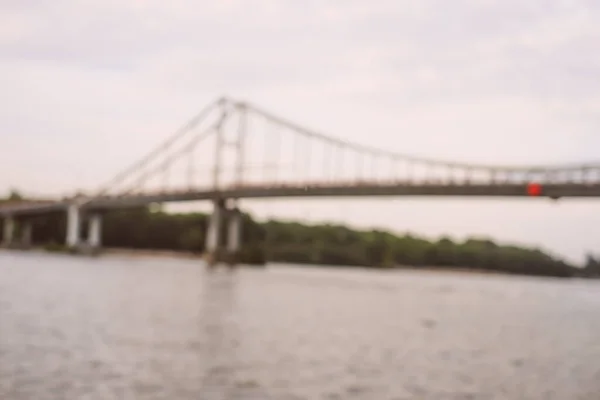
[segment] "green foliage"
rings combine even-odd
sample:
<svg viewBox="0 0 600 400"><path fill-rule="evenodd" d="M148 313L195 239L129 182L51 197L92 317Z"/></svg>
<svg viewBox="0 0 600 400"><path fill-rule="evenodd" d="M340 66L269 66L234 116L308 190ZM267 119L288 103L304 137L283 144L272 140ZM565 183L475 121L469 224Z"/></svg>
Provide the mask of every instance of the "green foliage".
<svg viewBox="0 0 600 400"><path fill-rule="evenodd" d="M64 245L55 243L56 242L49 242L43 247L45 251L52 252L67 252L68 248Z"/></svg>
<svg viewBox="0 0 600 400"><path fill-rule="evenodd" d="M205 237L203 232L200 228L196 227L192 227L185 230L181 233L180 241L180 245L181 249L193 252L198 252L202 250L201 244L204 243Z"/></svg>
<svg viewBox="0 0 600 400"><path fill-rule="evenodd" d="M16 190L15 189L11 189L9 192L8 196L5 198L0 198L0 203L7 202L11 202L15 201L22 200L24 199L22 195Z"/></svg>
<svg viewBox="0 0 600 400"><path fill-rule="evenodd" d="M566 277L575 275L575 269L563 261L552 257L539 250L512 246L502 246L484 238L472 238L462 242L456 242L448 238L431 241L408 234L400 236L381 230L358 231L344 226L328 224L310 225L286 221L269 221L262 224L255 221L248 215L242 215L242 247L239 260L244 263L261 264L267 261L303 264L361 266L380 268L404 267L413 268L467 268L516 274L542 275ZM199 213L169 214L155 207L111 211L104 216L102 242L107 247L143 249L176 250L203 253L208 216ZM33 221L33 243L64 243L66 224L64 213L36 217ZM600 276L600 262L590 256L585 270L587 274ZM59 250L61 246L49 245L49 249ZM225 242L225 228L220 239ZM82 225L83 237L87 227Z"/></svg>
<svg viewBox="0 0 600 400"><path fill-rule="evenodd" d="M268 255L270 261L330 265L364 266L381 268L392 267L411 267L468 268L517 274L545 275L564 277L572 276L575 271L573 267L538 250L509 246L500 246L487 239L472 238L458 244L446 237L434 242L410 235L398 236L380 230L364 231L352 230L344 226L324 225L308 226L293 222L278 222L270 221L266 226L269 232L271 250Z"/></svg>
<svg viewBox="0 0 600 400"><path fill-rule="evenodd" d="M16 190L12 189L9 194L8 199L9 201L13 201L22 200L23 198L23 196Z"/></svg>
<svg viewBox="0 0 600 400"><path fill-rule="evenodd" d="M586 277L600 278L600 259L596 258L597 257L591 254L586 255L586 262L581 274Z"/></svg>

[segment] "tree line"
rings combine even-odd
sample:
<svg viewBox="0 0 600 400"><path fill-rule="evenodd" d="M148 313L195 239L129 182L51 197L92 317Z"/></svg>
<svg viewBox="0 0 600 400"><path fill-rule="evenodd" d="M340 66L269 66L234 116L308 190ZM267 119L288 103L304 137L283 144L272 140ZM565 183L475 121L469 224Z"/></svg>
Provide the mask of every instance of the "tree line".
<svg viewBox="0 0 600 400"><path fill-rule="evenodd" d="M539 249L510 245L501 245L485 238L473 238L458 242L447 237L432 241L412 234L399 235L383 230L359 230L336 224L308 224L297 222L272 220L264 223L257 222L249 214L243 214L241 262L251 264L263 264L268 261L300 264L356 266L379 268L464 268L515 274L562 277L581 276L583 270L572 265ZM207 215L200 213L168 213L147 208L110 211L104 216L102 241L104 246L118 248L169 250L203 253L208 220ZM33 243L59 246L64 242L66 227L65 215L60 214L38 216L33 221ZM592 258L588 260L588 272L600 275L600 263ZM87 227L82 226L82 235Z"/></svg>
<svg viewBox="0 0 600 400"><path fill-rule="evenodd" d="M589 253L586 257L586 262L579 276L590 278L600 278L600 257Z"/></svg>

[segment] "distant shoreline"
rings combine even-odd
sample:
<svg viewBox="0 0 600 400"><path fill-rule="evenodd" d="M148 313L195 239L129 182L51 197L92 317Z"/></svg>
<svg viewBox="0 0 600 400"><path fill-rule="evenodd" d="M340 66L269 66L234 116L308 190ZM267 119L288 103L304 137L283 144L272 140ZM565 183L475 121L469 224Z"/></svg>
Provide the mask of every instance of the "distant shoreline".
<svg viewBox="0 0 600 400"><path fill-rule="evenodd" d="M354 269L399 271L397 270L414 271L433 272L461 274L461 273L472 274L499 275L514 275L499 271L487 270L465 267L437 267L433 266L427 267L402 266L400 265L388 268L364 266L331 265L329 264L301 264L289 262L268 262L265 266L274 265L290 265L313 268L325 268L329 269L344 268ZM192 259L203 260L201 254L178 251L166 250L136 249L120 248L104 248L101 254L108 255L115 255L133 258L165 258Z"/></svg>
<svg viewBox="0 0 600 400"><path fill-rule="evenodd" d="M258 222L249 214L243 214L242 223L243 239L238 250L237 259L241 265L265 265L266 260L276 263L299 265L313 265L331 268L339 267L392 270L447 271L475 273L564 277L592 276L596 267L600 276L600 260L594 264L594 260L585 264L586 271L546 252L541 249L512 244L499 244L486 237L471 237L458 241L446 236L431 240L407 232L402 235L379 229L362 230L343 225L327 223L311 224L295 221L275 221ZM80 251L88 254L95 253L119 254L125 257L166 257L192 259L201 258L209 222L209 216L200 212L168 213L141 207L106 213L103 222L102 242L108 249L94 249L84 244ZM52 214L36 218L33 237L36 244L51 252L69 252L64 243L63 216ZM221 251L220 257L227 258Z"/></svg>
<svg viewBox="0 0 600 400"><path fill-rule="evenodd" d="M432 273L482 275L499 275L510 276L514 274L505 273L500 271L486 270L464 267L428 267L398 266L386 268L378 267L337 265L321 264L302 264L282 262L270 262L263 266L252 266L257 268L267 267L275 265L292 265L298 267L327 269L332 270L340 268L368 270L383 271L407 271ZM203 261L202 254L181 251L126 248L102 248L100 256L117 256L125 258L142 259L146 258L150 259L163 258L193 260ZM54 254L59 254L64 253L59 251L51 251L47 250L42 247L35 247L28 249L8 249L0 248L0 251L5 250ZM241 263L240 265L246 266L246 264Z"/></svg>
<svg viewBox="0 0 600 400"><path fill-rule="evenodd" d="M181 251L169 250L136 249L122 248L103 248L100 255L116 255L134 258L166 258L189 259L202 259L202 254Z"/></svg>

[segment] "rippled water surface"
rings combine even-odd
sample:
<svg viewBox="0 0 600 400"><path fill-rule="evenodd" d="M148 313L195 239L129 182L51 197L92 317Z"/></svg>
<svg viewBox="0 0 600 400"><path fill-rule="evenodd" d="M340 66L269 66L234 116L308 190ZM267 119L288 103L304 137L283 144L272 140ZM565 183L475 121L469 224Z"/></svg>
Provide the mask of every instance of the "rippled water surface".
<svg viewBox="0 0 600 400"><path fill-rule="evenodd" d="M600 284L591 281L541 279L495 276L280 267L207 273L198 261L188 260L109 257L96 259L0 252L0 399L278 399L457 399L598 400L600 396Z"/></svg>

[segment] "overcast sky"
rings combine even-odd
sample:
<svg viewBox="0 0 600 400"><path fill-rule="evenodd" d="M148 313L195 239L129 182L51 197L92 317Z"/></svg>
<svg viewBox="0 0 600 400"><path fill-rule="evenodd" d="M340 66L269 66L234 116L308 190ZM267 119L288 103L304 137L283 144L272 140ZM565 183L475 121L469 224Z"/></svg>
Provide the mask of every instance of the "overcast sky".
<svg viewBox="0 0 600 400"><path fill-rule="evenodd" d="M248 100L296 121L349 140L408 153L474 162L517 163L600 161L600 3L594 0L480 0L281 1L107 0L99 1L31 0L5 0L0 3L0 119L0 192L14 187L28 193L55 194L95 188L157 144L209 102L223 94ZM346 199L342 201L246 202L246 207L261 216L269 215L347 222L357 226L376 226L434 237L445 234L460 238L470 234L488 235L502 241L528 243L577 260L587 249L600 251L600 202L517 200L378 199L370 200Z"/></svg>

